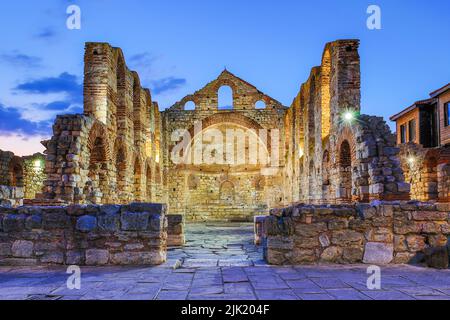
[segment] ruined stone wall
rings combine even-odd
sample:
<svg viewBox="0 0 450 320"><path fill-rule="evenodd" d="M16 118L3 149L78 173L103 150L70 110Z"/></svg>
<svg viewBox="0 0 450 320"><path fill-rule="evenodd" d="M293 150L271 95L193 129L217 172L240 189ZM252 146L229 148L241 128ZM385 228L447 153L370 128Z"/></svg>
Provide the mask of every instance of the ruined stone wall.
<svg viewBox="0 0 450 320"><path fill-rule="evenodd" d="M37 196L37 203L47 200L81 204L86 203L102 204L113 203L128 203L134 201L163 201L164 190L161 167L159 160L160 150L160 122L158 106L152 100L148 89L141 88L138 75L127 68L122 51L105 43L86 43L85 55L84 96L84 114L58 116L53 127L53 137L44 143L46 149L46 172L47 176L43 193Z"/></svg>
<svg viewBox="0 0 450 320"><path fill-rule="evenodd" d="M334 203L367 202L375 199L394 200L408 200L409 185L405 183L398 156L399 149L395 147L395 137L383 119L379 117L360 115L360 64L358 50L359 42L355 40L339 40L326 45L321 66L313 68L308 81L304 83L286 115L286 148L285 185L289 187L290 201L312 203ZM345 119L345 115L352 115L350 119Z"/></svg>
<svg viewBox="0 0 450 320"><path fill-rule="evenodd" d="M400 145L401 150L400 154L401 166L405 175L405 179L411 186L411 198L415 200L426 201L450 202L450 147L446 146L437 148L423 148L420 144L409 143Z"/></svg>
<svg viewBox="0 0 450 320"><path fill-rule="evenodd" d="M163 263L166 259L167 219L165 205L136 203L124 206L114 205L90 205L86 206L76 205L65 207L49 207L27 206L14 209L0 207L0 265L46 265L50 264L85 265L154 265Z"/></svg>
<svg viewBox="0 0 450 320"><path fill-rule="evenodd" d="M10 152L0 151L0 205L16 207L22 205L25 199L33 199L36 193L42 189L45 177L43 159L43 155L38 153L31 156L23 157L19 157Z"/></svg>
<svg viewBox="0 0 450 320"><path fill-rule="evenodd" d="M268 213L268 208L285 203L285 192L280 169L284 164L282 157L283 121L285 109L280 103L264 94L248 83L225 70L219 77L195 93L186 97L162 113L164 138L164 164L168 182L168 196L170 212L184 214L188 220L239 220L252 221L254 215ZM231 130L256 133L254 143L249 143L251 138L244 138L245 163L239 164L234 157L232 163L209 163L205 161L195 162L193 157L186 163L174 163L172 156L182 139L172 139L172 135L179 130L184 130L189 133L186 156L190 157L196 148L197 138L219 132L224 139L220 141L203 142L200 152L205 152L206 147L226 160L230 156L225 146L230 145L234 152L238 153L240 139L226 140L227 130ZM262 148L265 158L270 155L281 158L274 170L266 170L272 164L252 163L249 157L251 147ZM233 105L231 110L220 110L218 103L218 91L223 85L231 86L233 93ZM256 109L256 101L265 101L265 109ZM185 110L185 106L189 101L195 104L194 110ZM267 139L260 139L258 135L264 129ZM271 133L275 130L279 131L272 142Z"/></svg>
<svg viewBox="0 0 450 320"><path fill-rule="evenodd" d="M29 156L23 157L23 170L24 192L24 199L28 200L35 198L36 194L42 192L43 185L46 178L45 169L45 156L39 153Z"/></svg>
<svg viewBox="0 0 450 320"><path fill-rule="evenodd" d="M300 205L271 211L271 216L265 219L265 257L269 263L278 265L287 264L339 263L345 264L350 263L387 264L417 263L422 261L428 248L445 248L450 234L450 205L413 202L381 202L372 206L367 204L330 206L312 206ZM445 257L448 266L448 253Z"/></svg>

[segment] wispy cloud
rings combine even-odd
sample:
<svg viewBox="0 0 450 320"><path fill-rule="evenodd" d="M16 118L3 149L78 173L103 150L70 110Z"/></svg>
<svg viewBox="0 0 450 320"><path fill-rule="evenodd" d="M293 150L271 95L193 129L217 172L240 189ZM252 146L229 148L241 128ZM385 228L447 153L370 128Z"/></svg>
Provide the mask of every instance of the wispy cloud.
<svg viewBox="0 0 450 320"><path fill-rule="evenodd" d="M47 40L54 38L56 35L56 31L52 28L49 27L44 29L43 30L35 35L36 38Z"/></svg>
<svg viewBox="0 0 450 320"><path fill-rule="evenodd" d="M0 62L5 63L11 65L15 67L32 68L36 68L41 66L42 60L41 58L35 56L31 56L26 54L21 53L17 51L12 51L14 52L0 54Z"/></svg>
<svg viewBox="0 0 450 320"><path fill-rule="evenodd" d="M185 85L187 81L183 78L167 77L157 80L151 81L151 88L153 93L157 94L166 93L164 92L175 90Z"/></svg>

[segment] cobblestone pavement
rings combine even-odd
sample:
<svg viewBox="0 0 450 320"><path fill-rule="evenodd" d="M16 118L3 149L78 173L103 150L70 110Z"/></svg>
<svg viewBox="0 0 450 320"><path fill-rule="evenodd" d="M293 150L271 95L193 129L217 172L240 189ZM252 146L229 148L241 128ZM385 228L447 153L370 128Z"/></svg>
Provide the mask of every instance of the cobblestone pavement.
<svg viewBox="0 0 450 320"><path fill-rule="evenodd" d="M39 300L58 299L121 299L144 300L162 299L177 300L191 299L196 300L218 299L241 300L268 299L297 299L308 300L353 299L362 300L367 299L398 300L423 299L450 300L450 270L440 271L411 266L396 266L382 267L381 290L368 290L366 284L367 279L366 266L361 265L343 266L330 265L312 266L274 267L265 264L261 259L261 249L253 246L252 226L248 224L189 224L187 228L187 245L183 248L170 249L167 263L154 267L82 267L81 290L69 290L66 285L68 275L65 267L0 267L0 299L35 299Z"/></svg>

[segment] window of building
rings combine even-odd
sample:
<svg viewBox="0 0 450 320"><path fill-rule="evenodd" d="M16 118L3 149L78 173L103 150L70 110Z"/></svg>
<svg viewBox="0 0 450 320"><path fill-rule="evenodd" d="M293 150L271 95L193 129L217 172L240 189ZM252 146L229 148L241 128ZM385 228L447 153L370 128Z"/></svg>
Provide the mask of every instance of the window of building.
<svg viewBox="0 0 450 320"><path fill-rule="evenodd" d="M408 126L409 139L407 140L410 142L414 142L416 138L416 121L417 120L413 119L409 121Z"/></svg>
<svg viewBox="0 0 450 320"><path fill-rule="evenodd" d="M400 142L402 143L406 143L406 126L405 124L400 126Z"/></svg>
<svg viewBox="0 0 450 320"><path fill-rule="evenodd" d="M448 102L444 104L444 111L445 115L444 119L445 123L445 126L449 126L450 124L450 102Z"/></svg>

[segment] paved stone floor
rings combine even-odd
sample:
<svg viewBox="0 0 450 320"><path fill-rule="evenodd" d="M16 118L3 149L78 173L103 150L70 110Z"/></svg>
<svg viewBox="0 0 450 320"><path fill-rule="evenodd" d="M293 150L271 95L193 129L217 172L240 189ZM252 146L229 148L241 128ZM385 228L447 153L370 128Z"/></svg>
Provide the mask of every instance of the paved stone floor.
<svg viewBox="0 0 450 320"><path fill-rule="evenodd" d="M308 266L274 267L266 265L261 259L261 250L253 245L252 225L246 224L210 224L206 225L190 224L187 228L187 245L183 248L176 248L169 251L167 264L155 267L82 267L81 290L69 290L66 285L68 275L65 267L0 267L0 299L34 299L38 300L59 299L121 299L144 300L162 299L181 300L187 299L196 300L218 299L241 300L268 299L326 300L343 299L409 300L416 299L450 300L450 270L440 271L411 266L390 266L381 268L381 290L368 290L366 286L367 277L366 266L361 265L343 266L330 265L324 266Z"/></svg>

